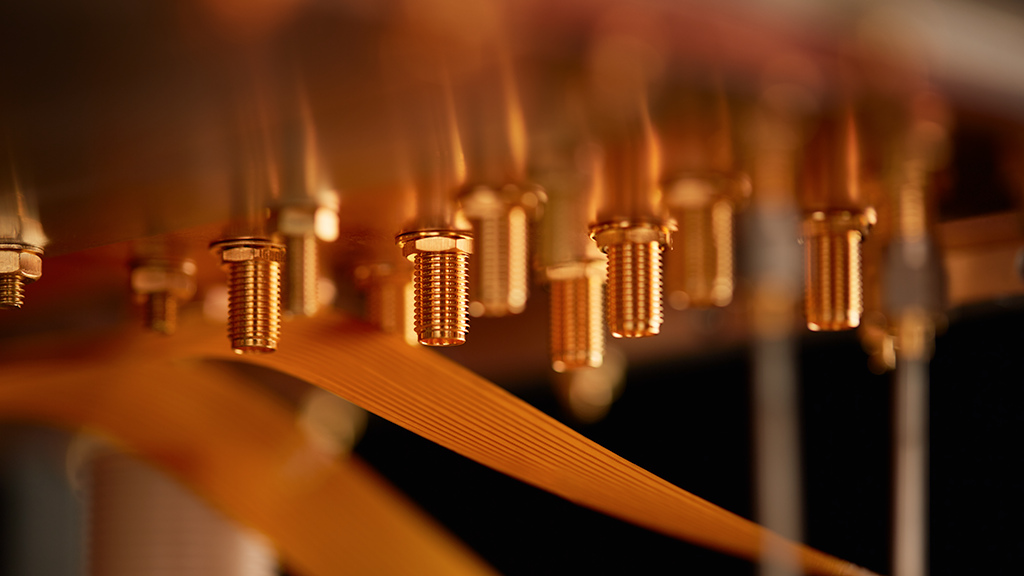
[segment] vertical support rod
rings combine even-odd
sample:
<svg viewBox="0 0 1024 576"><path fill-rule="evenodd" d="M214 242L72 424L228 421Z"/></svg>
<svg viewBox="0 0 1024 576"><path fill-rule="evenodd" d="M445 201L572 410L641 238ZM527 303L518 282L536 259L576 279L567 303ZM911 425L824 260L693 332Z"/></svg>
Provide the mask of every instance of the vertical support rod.
<svg viewBox="0 0 1024 576"><path fill-rule="evenodd" d="M893 576L925 576L927 572L927 511L928 487L928 359L913 359L901 358L897 364L894 410L895 462L893 536Z"/></svg>

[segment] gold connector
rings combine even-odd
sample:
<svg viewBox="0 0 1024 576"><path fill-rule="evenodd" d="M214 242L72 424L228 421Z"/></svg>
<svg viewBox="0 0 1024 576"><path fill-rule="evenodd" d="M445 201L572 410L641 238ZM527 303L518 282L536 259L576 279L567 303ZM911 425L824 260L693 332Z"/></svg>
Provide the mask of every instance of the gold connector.
<svg viewBox="0 0 1024 576"><path fill-rule="evenodd" d="M280 338L281 312L281 270L285 257L285 247L260 238L240 238L217 242L211 245L211 250L220 257L222 266L228 274L228 294L229 302L228 335L233 349L237 354L256 353L270 353L276 351Z"/></svg>
<svg viewBox="0 0 1024 576"><path fill-rule="evenodd" d="M454 346L464 344L468 330L468 313L469 303L468 280L469 272L468 261L473 249L473 240L469 234L458 231L434 231L412 232L398 236L397 243L401 246L403 255L413 262L413 284L415 296L415 316L414 327L421 344L432 346Z"/></svg>
<svg viewBox="0 0 1024 576"><path fill-rule="evenodd" d="M675 309L724 307L732 301L734 289L734 221L736 209L736 198L749 194L749 182L744 179L721 179L717 181L704 178L681 178L668 186L665 201L671 216L677 223L678 231L674 234L672 251L666 255L666 270L665 279L668 304Z"/></svg>
<svg viewBox="0 0 1024 576"><path fill-rule="evenodd" d="M608 256L607 289L607 320L609 329L613 336L619 338L636 338L657 335L663 322L662 252L668 244L668 229L662 225L642 223L626 222L598 225L591 228L591 235L601 250Z"/></svg>
<svg viewBox="0 0 1024 576"><path fill-rule="evenodd" d="M404 262L397 266L390 263L382 263L363 265L356 268L355 275L359 286L365 293L365 319L385 333L401 335L412 346L418 344L418 337L414 328L415 310L415 293L411 268Z"/></svg>
<svg viewBox="0 0 1024 576"><path fill-rule="evenodd" d="M814 211L805 218L803 224L803 240L805 251L805 311L808 328L813 331L837 331L855 328L859 325L864 311L863 296L861 247L863 238L873 221L872 211L857 213L845 210L831 211Z"/></svg>
<svg viewBox="0 0 1024 576"><path fill-rule="evenodd" d="M0 309L20 309L24 302L24 286L39 279L42 274L41 248L19 243L0 243Z"/></svg>
<svg viewBox="0 0 1024 576"><path fill-rule="evenodd" d="M565 372L581 368L601 366L604 358L604 285L607 265L602 261L596 262L580 262L551 266L545 270L550 287L551 308L550 315L552 368L557 372Z"/></svg>
<svg viewBox="0 0 1024 576"><path fill-rule="evenodd" d="M144 326L149 330L166 335L172 334L176 328L177 311L179 302L186 301L194 295L196 290L196 267L193 261L182 258L161 258L159 259L143 259L133 263L130 278L132 291L143 306Z"/></svg>

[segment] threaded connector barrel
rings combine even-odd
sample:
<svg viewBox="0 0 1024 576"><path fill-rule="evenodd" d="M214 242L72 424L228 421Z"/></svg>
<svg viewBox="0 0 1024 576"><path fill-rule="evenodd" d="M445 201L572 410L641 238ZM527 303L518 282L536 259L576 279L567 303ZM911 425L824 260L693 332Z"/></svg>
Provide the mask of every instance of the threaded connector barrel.
<svg viewBox="0 0 1024 576"><path fill-rule="evenodd" d="M418 253L414 259L415 327L419 340L423 344L431 346L451 346L465 343L468 330L469 295L468 290L468 253Z"/></svg>
<svg viewBox="0 0 1024 576"><path fill-rule="evenodd" d="M379 263L358 266L355 271L357 284L365 293L365 319L384 333L402 335L410 345L418 345L418 337L414 328L415 308L415 294L411 267L386 263Z"/></svg>
<svg viewBox="0 0 1024 576"><path fill-rule="evenodd" d="M608 255L607 290L607 321L610 332L617 338L636 338L657 335L663 322L663 286L662 253L668 242L668 231L664 226L649 224L627 224L599 225L592 229L592 234L600 249Z"/></svg>
<svg viewBox="0 0 1024 576"><path fill-rule="evenodd" d="M268 353L276 351L280 338L281 312L281 268L285 258L284 246L260 239L240 239L214 243L213 249L220 252L221 259L228 276L228 294L229 302L228 335L233 349L237 354L254 353Z"/></svg>
<svg viewBox="0 0 1024 576"><path fill-rule="evenodd" d="M720 199L702 206L673 209L671 213L678 223L679 230L674 236L673 250L666 257L666 278L668 303L675 309L721 307L728 305L732 300L734 288L734 248L733 233L734 207L730 200Z"/></svg>
<svg viewBox="0 0 1024 576"><path fill-rule="evenodd" d="M831 212L815 211L805 218L803 225L803 239L805 254L805 311L808 328L813 331L837 331L855 328L859 325L863 314L863 297L861 243L868 229L869 221L867 216L843 210Z"/></svg>
<svg viewBox="0 0 1024 576"><path fill-rule="evenodd" d="M473 250L473 238L462 231L430 230L410 232L399 236L397 240L405 257L413 262L413 280L415 315L414 327L420 343L429 346L453 346L465 343L468 331L469 293L469 257Z"/></svg>
<svg viewBox="0 0 1024 576"><path fill-rule="evenodd" d="M178 300L168 292L145 294L143 305L144 325L147 329L165 335L172 335L176 329L177 322Z"/></svg>
<svg viewBox="0 0 1024 576"><path fill-rule="evenodd" d="M0 277L0 309L16 309L21 308L24 302L24 284L23 280L20 276L11 274L2 274Z"/></svg>
<svg viewBox="0 0 1024 576"><path fill-rule="evenodd" d="M285 279L285 311L294 316L314 316L319 309L318 287L319 271L317 237L311 232L300 235L286 236L285 241L286 250Z"/></svg>
<svg viewBox="0 0 1024 576"><path fill-rule="evenodd" d="M0 309L20 309L24 302L24 286L39 279L42 274L42 249L36 246L0 239Z"/></svg>
<svg viewBox="0 0 1024 576"><path fill-rule="evenodd" d="M546 272L550 287L551 308L550 315L552 368L557 372L565 372L581 368L602 366L604 356L604 289L605 263L585 263L581 262L550 267Z"/></svg>

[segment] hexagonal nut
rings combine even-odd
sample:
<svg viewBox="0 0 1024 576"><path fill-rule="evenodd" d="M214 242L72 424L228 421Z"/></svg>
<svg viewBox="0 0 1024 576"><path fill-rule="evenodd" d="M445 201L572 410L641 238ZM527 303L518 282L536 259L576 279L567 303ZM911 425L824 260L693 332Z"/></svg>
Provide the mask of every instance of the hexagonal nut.
<svg viewBox="0 0 1024 576"><path fill-rule="evenodd" d="M31 282L39 279L42 275L42 261L39 255L31 252L10 250L0 250L0 274L15 274L20 276L26 281Z"/></svg>
<svg viewBox="0 0 1024 576"><path fill-rule="evenodd" d="M194 274L190 274L183 269L157 265L142 265L132 269L130 274L131 288L133 293L141 295L166 292L180 299L184 300L192 297L196 290L196 282Z"/></svg>
<svg viewBox="0 0 1024 576"><path fill-rule="evenodd" d="M242 262L256 260L264 260L284 263L284 250L276 246L243 246L229 246L224 248L220 253L222 262L226 263L235 262Z"/></svg>
<svg viewBox="0 0 1024 576"><path fill-rule="evenodd" d="M499 218L508 208L508 203L500 191L487 186L476 186L459 196L460 206L466 218L473 220L487 218Z"/></svg>
<svg viewBox="0 0 1024 576"><path fill-rule="evenodd" d="M415 237L401 242L402 253L404 257L409 258L418 253L462 253L471 254L473 249L473 239L466 236L444 235Z"/></svg>
<svg viewBox="0 0 1024 576"><path fill-rule="evenodd" d="M311 205L302 205L284 206L275 211L274 216L276 231L287 236L299 236L309 233L315 232L316 218L315 219L316 206Z"/></svg>
<svg viewBox="0 0 1024 576"><path fill-rule="evenodd" d="M642 226L619 227L606 227L598 229L593 232L593 237L598 246L603 250L608 246L630 243L648 244L654 242L664 245L668 245L668 236L667 231L664 227L651 225L640 225Z"/></svg>

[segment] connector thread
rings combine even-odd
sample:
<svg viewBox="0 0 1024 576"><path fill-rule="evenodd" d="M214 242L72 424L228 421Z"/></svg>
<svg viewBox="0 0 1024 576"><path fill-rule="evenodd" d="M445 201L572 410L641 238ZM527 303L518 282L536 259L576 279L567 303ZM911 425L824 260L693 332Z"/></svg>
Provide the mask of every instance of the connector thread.
<svg viewBox="0 0 1024 576"><path fill-rule="evenodd" d="M11 274L0 274L0 309L16 309L21 308L24 302L24 281L20 276Z"/></svg>
<svg viewBox="0 0 1024 576"><path fill-rule="evenodd" d="M469 303L468 279L469 273L469 254L465 252L421 252L414 255L415 330L421 344L432 346L453 346L465 343L469 325L468 319Z"/></svg>
<svg viewBox="0 0 1024 576"><path fill-rule="evenodd" d="M862 272L862 241L866 232L866 225L859 217L845 211L832 214L816 212L804 221L805 279L805 313L808 328L813 331L840 331L859 327L864 311L864 303Z"/></svg>
<svg viewBox="0 0 1024 576"><path fill-rule="evenodd" d="M280 339L282 286L282 265L285 259L285 247L262 239L237 239L216 243L212 247L220 255L223 267L227 274L229 308L228 313L228 334L233 350L239 354L271 353L276 350Z"/></svg>
<svg viewBox="0 0 1024 576"><path fill-rule="evenodd" d="M300 235L289 236L285 238L286 251L285 278L285 308L288 313L294 316L314 316L319 309L318 284L319 279L317 238L312 232Z"/></svg>
<svg viewBox="0 0 1024 576"><path fill-rule="evenodd" d="M550 282L551 312L551 356L553 369L557 372L564 372L587 367L599 367L603 364L605 343L604 334L604 285L603 278L593 275L582 274L572 278L555 279Z"/></svg>
<svg viewBox="0 0 1024 576"><path fill-rule="evenodd" d="M178 302L177 298L167 292L147 293L143 304L143 321L145 328L163 335L170 335L174 333L177 323Z"/></svg>
<svg viewBox="0 0 1024 576"><path fill-rule="evenodd" d="M728 305L732 300L734 288L734 247L733 234L734 208L729 200L723 199L703 206L677 209L671 212L678 222L679 230L676 234L672 253L666 256L666 277L668 302L674 309L721 307Z"/></svg>
<svg viewBox="0 0 1024 576"><path fill-rule="evenodd" d="M613 336L620 338L636 338L657 335L663 322L662 245L658 241L642 242L628 241L607 246L608 265L607 286L608 295L607 318L609 329Z"/></svg>

